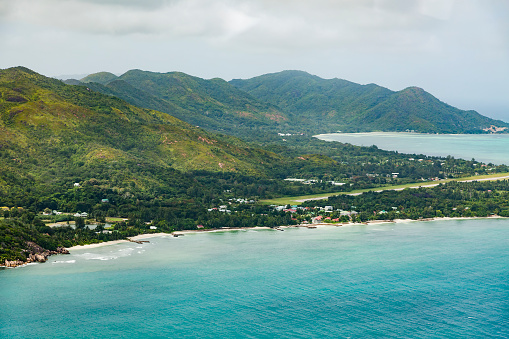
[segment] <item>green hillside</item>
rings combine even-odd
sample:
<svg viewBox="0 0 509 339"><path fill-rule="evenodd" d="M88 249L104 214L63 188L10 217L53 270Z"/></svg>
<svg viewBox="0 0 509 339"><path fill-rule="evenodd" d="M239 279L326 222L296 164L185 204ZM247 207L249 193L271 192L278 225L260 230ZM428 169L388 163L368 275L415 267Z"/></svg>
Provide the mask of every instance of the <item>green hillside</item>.
<svg viewBox="0 0 509 339"><path fill-rule="evenodd" d="M507 123L485 117L474 111L463 111L440 101L420 88L413 87L397 92L392 91L374 84L362 85L339 79L324 79L299 71L285 71L277 73L269 74L245 80L231 80L231 84L261 100L277 106L291 116L292 126L310 127L317 132L331 132L339 130L352 132L367 131L400 131L413 130L417 132L436 133L479 133L490 126L507 127Z"/></svg>
<svg viewBox="0 0 509 339"><path fill-rule="evenodd" d="M105 84L114 80L118 77L112 73L108 72L99 72L97 73L91 74L80 80L81 82L86 83L94 82L96 83Z"/></svg>
<svg viewBox="0 0 509 339"><path fill-rule="evenodd" d="M261 102L243 91L239 90L222 79L217 79L206 80L179 72L157 73L138 70L131 70L118 77L111 78L111 81L103 81L107 77L102 73L92 74L83 79L87 87L105 94L117 96L136 106L158 110L166 113L192 124L214 131L239 136L249 136L254 129L260 132L273 131L279 126L287 124L288 117L275 106Z"/></svg>
<svg viewBox="0 0 509 339"><path fill-rule="evenodd" d="M254 159L246 145L237 140L225 137L220 138L166 114L146 109L140 109L116 98L103 95L83 87L65 85L60 81L46 78L23 67L0 71L0 88L2 96L1 106L2 118L0 125L2 129L1 142L24 147L28 154L38 158L37 152L47 147L53 147L65 141L73 144L61 144L62 148L74 146L73 157L89 163L105 158L123 161L138 159L156 161L162 165L182 170L254 171L259 159ZM270 159L273 155L265 153L260 155Z"/></svg>
<svg viewBox="0 0 509 339"><path fill-rule="evenodd" d="M155 181L150 172L132 175L133 168L145 166L162 170L232 172L248 175L263 175L270 166L280 162L280 157L272 153L253 148L235 138L211 134L164 113L135 107L119 99L101 94L80 86L69 86L57 80L44 77L27 69L19 67L0 71L0 155L3 159L0 170L0 193L7 193L12 187L12 193L21 186L27 188L24 182L43 184L63 183L67 180L89 180L96 171L117 168L108 186L123 185L149 186Z"/></svg>

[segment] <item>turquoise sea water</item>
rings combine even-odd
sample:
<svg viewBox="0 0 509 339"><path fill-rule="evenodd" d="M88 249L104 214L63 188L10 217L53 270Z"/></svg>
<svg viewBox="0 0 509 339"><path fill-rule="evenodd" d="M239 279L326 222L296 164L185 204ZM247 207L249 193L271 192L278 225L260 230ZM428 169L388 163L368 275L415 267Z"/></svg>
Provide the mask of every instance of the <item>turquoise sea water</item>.
<svg viewBox="0 0 509 339"><path fill-rule="evenodd" d="M52 256L47 263L0 271L0 337L7 338L297 338L509 338L509 219L479 219L299 229L243 231L194 234L176 238L164 236L150 239L150 244L126 243L73 251L71 255Z"/></svg>
<svg viewBox="0 0 509 339"><path fill-rule="evenodd" d="M474 135L458 134L452 135L442 134L438 135L430 134L408 133L373 132L371 133L338 133L317 135L316 137L322 140L331 141L338 141L361 146L368 146L375 145L381 149L395 151L412 154L422 154L436 156L452 156L469 160L473 158L486 163L501 164L509 164L509 134L490 134Z"/></svg>

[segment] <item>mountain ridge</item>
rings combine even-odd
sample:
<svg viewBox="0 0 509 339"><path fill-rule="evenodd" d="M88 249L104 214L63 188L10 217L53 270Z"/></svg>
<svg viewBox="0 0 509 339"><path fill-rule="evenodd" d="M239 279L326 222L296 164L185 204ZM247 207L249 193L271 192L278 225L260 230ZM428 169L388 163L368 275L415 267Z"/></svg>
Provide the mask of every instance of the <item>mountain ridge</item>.
<svg viewBox="0 0 509 339"><path fill-rule="evenodd" d="M285 125L287 118L277 107L259 101L247 93L236 88L223 79L217 78L206 80L179 72L158 73L133 69L108 81L103 81L106 77L104 72L92 74L84 78L81 84L101 93L116 96L136 106L162 111L194 125L201 126L211 131L244 137L251 135L253 129L263 134L268 130L272 131L279 125ZM74 81L68 80L67 84L80 85Z"/></svg>
<svg viewBox="0 0 509 339"><path fill-rule="evenodd" d="M261 142L277 132L304 133L314 134L340 131L353 132L388 131L392 132L411 131L425 133L484 133L492 131L507 132L508 123L483 116L472 110L461 110L441 101L423 89L413 85L397 92L372 83L363 85L339 78L324 79L303 71L290 70L262 75L248 79L234 79L228 82L219 78L206 80L180 72L157 73L135 69L118 76L105 72L94 73L84 78L86 86L102 93L119 97L136 106L159 110L193 124L215 132L230 134L251 140L256 139Z"/></svg>
<svg viewBox="0 0 509 339"><path fill-rule="evenodd" d="M130 162L148 160L154 161L163 166L181 170L238 171L248 173L261 172L260 160L266 163L280 160L275 154L254 149L238 139L227 136L214 135L162 112L135 107L122 100L112 96L106 96L83 86L69 86L58 80L45 77L25 68L19 67L0 71L0 131L0 143L26 149L27 156L43 158L44 149L63 148L75 148L71 157L80 158L79 162L92 162L104 159ZM21 158L21 154L12 154Z"/></svg>
<svg viewBox="0 0 509 339"><path fill-rule="evenodd" d="M339 129L352 132L369 131L405 131L409 129L426 133L482 133L484 128L494 125L504 127L509 127L508 123L483 116L472 110L467 111L458 109L441 101L423 89L415 86L408 87L400 91L393 91L375 84L362 85L338 78L326 79L301 71L287 71L263 75L249 79L233 79L230 83L260 99L275 105L287 112L292 112L300 122L318 126L325 124L331 129Z"/></svg>

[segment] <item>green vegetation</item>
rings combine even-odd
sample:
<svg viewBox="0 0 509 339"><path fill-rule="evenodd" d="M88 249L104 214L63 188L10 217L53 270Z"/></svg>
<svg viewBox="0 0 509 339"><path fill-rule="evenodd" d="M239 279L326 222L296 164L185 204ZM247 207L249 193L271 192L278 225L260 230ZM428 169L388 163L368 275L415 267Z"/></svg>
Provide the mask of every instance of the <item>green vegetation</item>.
<svg viewBox="0 0 509 339"><path fill-rule="evenodd" d="M360 147L339 143L321 141L304 134L297 134L266 139L263 133L250 138L258 143L247 143L235 137L206 131L165 113L134 106L119 98L97 92L94 88L111 88L92 81L85 86L72 86L40 75L25 68L19 67L0 71L0 206L6 206L0 214L2 260L22 260L28 253L23 250L27 243L34 243L44 249L123 238L140 233L194 229L200 224L205 228L290 225L297 222L290 212L275 210L257 201L288 196L351 192L438 178L459 178L474 175L508 172L507 166L486 165L475 161L402 154L380 150L376 147ZM265 112L273 112L274 106L258 103L248 95L238 99L236 89L224 81L215 79L207 81L177 73L153 77L134 70L106 85L113 87L132 86L126 79L154 81L150 95L168 95L167 104L198 107L194 113L206 107L252 108L262 122ZM168 78L186 88L176 93L163 91ZM81 216L85 212L88 219L99 225L97 229L89 230ZM65 214L47 217L41 214L57 211ZM64 225L48 227L49 222L63 221ZM105 232L102 228L107 221L115 224ZM294 178L302 181L284 181L289 178Z"/></svg>
<svg viewBox="0 0 509 339"><path fill-rule="evenodd" d="M410 219L414 220L439 217L486 217L494 215L509 217L509 181L505 180L495 181L471 182L467 183L453 181L430 188L407 189L400 191L367 192L357 196L343 195L334 196L326 200L305 202L302 206L332 206L335 212L329 214L330 219L340 215L340 210L354 211L359 212L352 217L354 221Z"/></svg>
<svg viewBox="0 0 509 339"><path fill-rule="evenodd" d="M117 76L109 72L99 72L86 76L85 78L81 79L81 82L86 83L90 83L92 82L102 84L106 84L118 78Z"/></svg>
<svg viewBox="0 0 509 339"><path fill-rule="evenodd" d="M374 84L362 85L339 79L324 79L299 71L284 71L279 73L269 74L245 80L232 80L230 83L260 100L275 105L288 115L293 127L317 133L341 131L348 132L373 131L402 131L411 130L424 133L482 133L483 129L491 126L508 127L507 123L485 117L474 111L463 111L442 102L420 88L411 87L398 92L394 92Z"/></svg>
<svg viewBox="0 0 509 339"><path fill-rule="evenodd" d="M244 137L251 136L250 140L259 139L254 133L261 133L265 139L269 131L273 134L277 127L286 126L288 118L276 107L257 100L245 92L238 89L222 79L217 79L206 80L179 72L157 73L138 70L131 70L118 77L103 72L90 75L83 79L83 85L95 91L118 97L136 106L157 110L166 113L191 124L199 126L211 131Z"/></svg>
<svg viewBox="0 0 509 339"><path fill-rule="evenodd" d="M378 192L388 190L401 190L407 188L414 188L434 186L453 181L459 181L463 182L472 181L499 180L504 180L509 177L509 173L497 173L497 174L474 176L450 179L444 179L436 181L428 182L411 183L398 185L393 185L354 190L346 192L322 194L316 194L303 196L287 197L283 197L272 199L262 200L260 203L278 205L300 205L304 202L310 200L318 200L325 199L340 194L350 194L348 195L370 192Z"/></svg>
<svg viewBox="0 0 509 339"><path fill-rule="evenodd" d="M395 92L374 84L362 85L339 79L324 79L299 71L287 71L259 76L251 79L226 81L219 79L206 80L178 72L158 73L136 70L131 70L118 77L110 73L102 72L87 76L80 84L95 91L121 98L134 105L167 113L191 124L199 126L211 131L237 136L246 140L258 142L276 141L275 132L312 134L341 131L355 132L366 131L413 131L427 133L484 133L483 129L492 126L509 127L507 123L485 117L474 111L463 111L442 102L420 88L412 87Z"/></svg>

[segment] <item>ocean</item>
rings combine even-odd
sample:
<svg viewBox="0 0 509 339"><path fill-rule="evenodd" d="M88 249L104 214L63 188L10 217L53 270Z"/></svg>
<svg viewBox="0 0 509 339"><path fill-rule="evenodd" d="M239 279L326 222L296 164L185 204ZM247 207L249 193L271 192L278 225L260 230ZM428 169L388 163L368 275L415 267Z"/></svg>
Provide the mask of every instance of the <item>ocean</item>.
<svg viewBox="0 0 509 339"><path fill-rule="evenodd" d="M354 144L360 146L370 146L375 145L381 149L412 154L422 154L445 157L450 155L456 158L462 158L468 160L473 158L478 161L500 165L501 164L509 164L509 134L482 134L476 135L454 134L431 134L409 133L379 132L371 132L369 133L343 133L323 134L315 136L319 139L327 141L337 141Z"/></svg>
<svg viewBox="0 0 509 339"><path fill-rule="evenodd" d="M162 236L151 238L147 244L123 243L75 250L69 255L51 256L48 262L0 271L0 338L326 338L509 338L509 219L474 219L320 227L316 229L290 228L283 232L271 230L245 230L188 234L182 237Z"/></svg>

